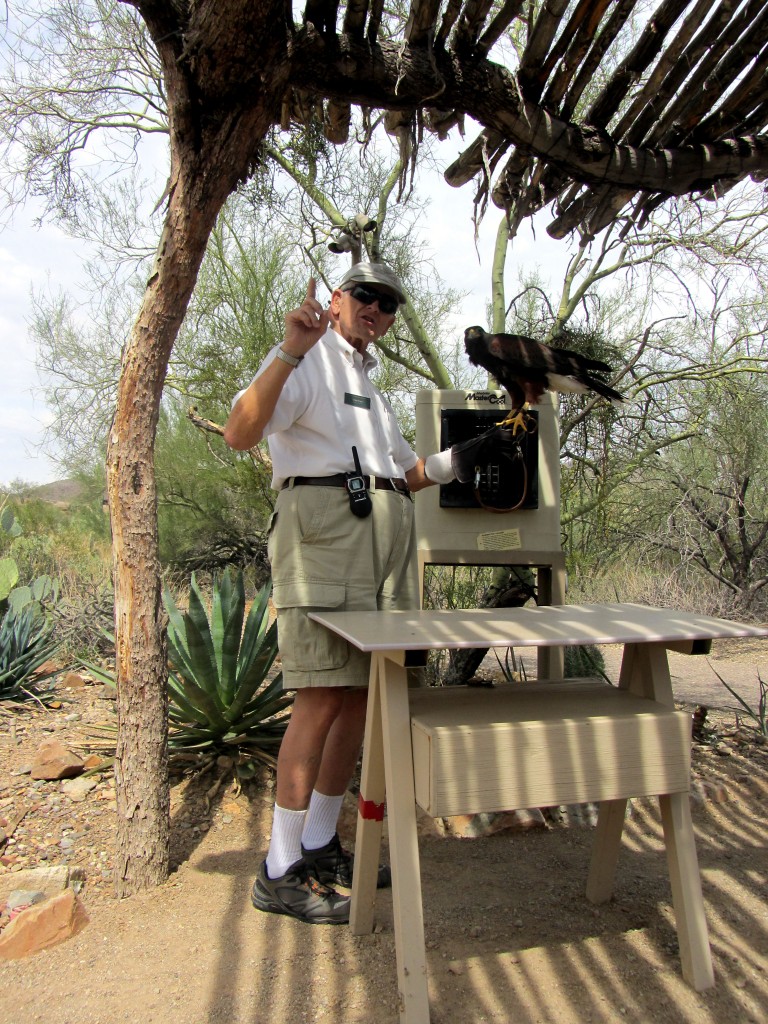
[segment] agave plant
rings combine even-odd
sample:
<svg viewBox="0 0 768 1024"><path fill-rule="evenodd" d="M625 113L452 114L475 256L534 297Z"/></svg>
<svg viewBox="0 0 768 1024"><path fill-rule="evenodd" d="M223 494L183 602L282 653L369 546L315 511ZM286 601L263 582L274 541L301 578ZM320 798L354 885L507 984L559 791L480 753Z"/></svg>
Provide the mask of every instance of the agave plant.
<svg viewBox="0 0 768 1024"><path fill-rule="evenodd" d="M227 569L220 578L214 580L210 614L193 573L187 611L181 611L166 588L163 597L168 619L170 749L245 748L255 757L273 765L287 722L287 711L293 699L282 692L280 672L268 680L277 652L277 623L269 624L268 604L271 588L270 582L260 590L245 620L246 599L242 572L238 571L233 581Z"/></svg>
<svg viewBox="0 0 768 1024"><path fill-rule="evenodd" d="M59 641L53 637L54 625L34 604L27 603L21 606L11 605L2 617L0 624L0 699L13 699L30 695L25 685L43 664L53 656L59 646Z"/></svg>

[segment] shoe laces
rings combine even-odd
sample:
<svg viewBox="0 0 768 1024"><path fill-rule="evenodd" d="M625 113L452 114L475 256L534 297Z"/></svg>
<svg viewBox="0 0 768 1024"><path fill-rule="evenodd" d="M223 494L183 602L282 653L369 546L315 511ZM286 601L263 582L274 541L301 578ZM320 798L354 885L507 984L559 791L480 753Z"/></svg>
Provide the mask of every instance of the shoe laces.
<svg viewBox="0 0 768 1024"><path fill-rule="evenodd" d="M301 870L301 875L302 881L313 894L323 898L328 898L329 895L336 895L333 889L321 882L310 865L304 864Z"/></svg>

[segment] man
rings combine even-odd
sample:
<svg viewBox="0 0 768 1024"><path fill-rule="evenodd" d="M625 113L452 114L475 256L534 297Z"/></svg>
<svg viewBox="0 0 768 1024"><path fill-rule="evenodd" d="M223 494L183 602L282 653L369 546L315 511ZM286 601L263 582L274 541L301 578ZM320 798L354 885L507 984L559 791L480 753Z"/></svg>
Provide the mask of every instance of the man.
<svg viewBox="0 0 768 1024"><path fill-rule="evenodd" d="M392 409L368 378L377 361L366 349L388 331L406 298L401 282L386 264L359 262L344 274L326 310L316 298L315 282L311 278L303 304L285 316L285 340L269 354L251 385L237 396L223 434L229 446L243 451L268 437L278 495L268 541L285 689L296 690L292 714L279 753L273 827L269 850L253 887L252 902L258 910L291 916L310 923L347 923L350 897L335 890L351 885L353 858L341 848L336 827L345 791L357 764L364 731L370 658L306 617L313 609L367 610L417 607L418 603L411 492L454 478L448 451L420 460L403 439ZM348 477L362 475L367 488L356 491L347 486ZM379 885L388 885L388 869L381 868Z"/></svg>

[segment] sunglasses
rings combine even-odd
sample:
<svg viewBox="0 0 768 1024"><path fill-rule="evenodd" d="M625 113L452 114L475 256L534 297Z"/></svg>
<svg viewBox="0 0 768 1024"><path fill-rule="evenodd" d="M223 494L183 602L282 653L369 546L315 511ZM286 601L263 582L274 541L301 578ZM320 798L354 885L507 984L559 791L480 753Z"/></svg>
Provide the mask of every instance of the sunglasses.
<svg viewBox="0 0 768 1024"><path fill-rule="evenodd" d="M363 284L356 284L349 290L349 294L355 299L365 305L369 305L377 302L381 312L386 315L392 315L396 313L399 304L397 298L391 295L382 292Z"/></svg>

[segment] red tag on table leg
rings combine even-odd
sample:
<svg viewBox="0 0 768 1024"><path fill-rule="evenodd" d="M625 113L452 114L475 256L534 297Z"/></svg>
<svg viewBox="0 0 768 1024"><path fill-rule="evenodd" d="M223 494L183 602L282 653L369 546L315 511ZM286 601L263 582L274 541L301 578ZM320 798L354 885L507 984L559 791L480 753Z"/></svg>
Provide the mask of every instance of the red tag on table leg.
<svg viewBox="0 0 768 1024"><path fill-rule="evenodd" d="M364 800L362 794L359 794L358 803L358 808L360 816L365 820L383 821L385 808L385 803L376 803L372 801Z"/></svg>

